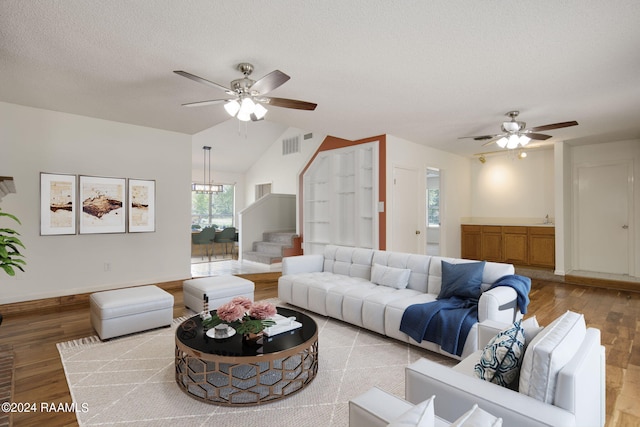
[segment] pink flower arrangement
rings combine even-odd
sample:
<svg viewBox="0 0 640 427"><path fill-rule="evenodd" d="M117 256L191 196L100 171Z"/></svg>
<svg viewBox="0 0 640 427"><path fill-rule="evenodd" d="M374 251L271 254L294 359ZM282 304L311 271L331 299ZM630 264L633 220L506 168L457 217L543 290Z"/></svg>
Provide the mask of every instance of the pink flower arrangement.
<svg viewBox="0 0 640 427"><path fill-rule="evenodd" d="M223 323L231 324L239 334L256 333L260 332L266 327L271 326L276 323L270 318L277 314L276 308L273 304L266 302L252 302L248 297L235 297L230 301L218 307L215 313L211 318L203 320L203 325L209 329Z"/></svg>
<svg viewBox="0 0 640 427"><path fill-rule="evenodd" d="M253 318L263 320L268 319L276 315L277 311L274 305L266 302L257 302L250 307L249 312L249 316Z"/></svg>

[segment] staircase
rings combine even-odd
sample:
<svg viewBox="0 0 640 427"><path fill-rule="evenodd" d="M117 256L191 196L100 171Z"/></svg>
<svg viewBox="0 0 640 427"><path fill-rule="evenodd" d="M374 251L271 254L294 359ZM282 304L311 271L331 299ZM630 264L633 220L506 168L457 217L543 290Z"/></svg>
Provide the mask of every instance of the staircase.
<svg viewBox="0 0 640 427"><path fill-rule="evenodd" d="M243 252L243 259L264 264L272 264L281 262L283 256L292 255L291 251L295 245L295 241L298 237L295 231L276 231L272 232L263 232L263 241L253 242L253 246L252 251L247 251Z"/></svg>

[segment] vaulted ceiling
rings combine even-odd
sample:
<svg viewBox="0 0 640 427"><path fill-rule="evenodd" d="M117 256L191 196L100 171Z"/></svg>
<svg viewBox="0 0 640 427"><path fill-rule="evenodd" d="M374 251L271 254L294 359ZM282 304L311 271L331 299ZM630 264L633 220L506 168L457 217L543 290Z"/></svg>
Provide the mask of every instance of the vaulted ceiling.
<svg viewBox="0 0 640 427"><path fill-rule="evenodd" d="M221 105L193 108L180 107L184 103L225 97L224 92L175 75L172 70L184 70L225 86L242 75L234 68L240 62L252 62L256 79L278 68L292 77L271 95L318 103L314 112L268 107L269 138L277 128L293 127L350 140L387 133L421 144L467 156L487 150L481 142L457 137L498 133L506 112L518 109L529 126L576 120L579 126L551 131L553 142L591 143L640 137L640 3L636 0L590 0L542 1L462 0L456 1L318 0L229 1L193 0L169 1L137 0L1 0L0 5L0 101L186 133L195 134L230 120ZM237 126L226 124L212 145L238 144ZM249 123L245 131L260 147L260 123ZM258 150L241 155L259 155Z"/></svg>

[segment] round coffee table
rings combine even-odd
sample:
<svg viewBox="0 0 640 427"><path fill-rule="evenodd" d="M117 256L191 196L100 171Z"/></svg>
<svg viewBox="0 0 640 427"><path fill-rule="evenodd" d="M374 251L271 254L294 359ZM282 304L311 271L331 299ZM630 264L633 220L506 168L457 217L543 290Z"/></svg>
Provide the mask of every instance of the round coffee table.
<svg viewBox="0 0 640 427"><path fill-rule="evenodd" d="M247 345L239 334L223 339L214 339L206 335L199 315L186 320L176 330L175 366L177 383L185 393L192 397L212 404L237 406L256 405L275 401L286 397L301 390L315 378L318 368L318 334L316 322L310 317L294 310L278 307L278 314L288 318L294 316L303 327L270 337L264 336L260 345Z"/></svg>

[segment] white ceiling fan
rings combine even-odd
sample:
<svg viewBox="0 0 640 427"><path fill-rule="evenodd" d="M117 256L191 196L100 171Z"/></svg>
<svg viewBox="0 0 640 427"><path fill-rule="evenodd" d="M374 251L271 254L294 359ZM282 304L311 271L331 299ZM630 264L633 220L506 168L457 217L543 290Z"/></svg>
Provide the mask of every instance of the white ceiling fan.
<svg viewBox="0 0 640 427"><path fill-rule="evenodd" d="M478 141L489 140L482 147L495 143L502 148L514 149L520 146L524 147L528 144L530 140L539 140L543 141L553 137L550 135L542 134L537 132L545 131L578 125L578 121L570 121L538 126L526 129L526 122L516 120L520 112L514 110L504 114L512 119L502 123L501 128L503 133L490 135L470 136L460 137L459 139L471 138Z"/></svg>
<svg viewBox="0 0 640 427"><path fill-rule="evenodd" d="M278 107L303 110L315 110L317 104L298 100L264 96L280 86L290 79L288 75L278 70L273 71L257 81L249 78L254 68L251 63L241 63L236 67L245 77L231 81L229 88L184 71L173 71L177 74L202 84L216 88L233 97L230 98L202 101L187 103L181 105L189 107L205 106L223 103L226 111L233 117L237 117L240 121L255 121L262 120L267 112L263 104Z"/></svg>

